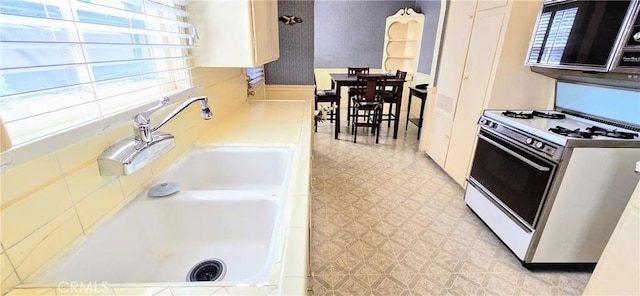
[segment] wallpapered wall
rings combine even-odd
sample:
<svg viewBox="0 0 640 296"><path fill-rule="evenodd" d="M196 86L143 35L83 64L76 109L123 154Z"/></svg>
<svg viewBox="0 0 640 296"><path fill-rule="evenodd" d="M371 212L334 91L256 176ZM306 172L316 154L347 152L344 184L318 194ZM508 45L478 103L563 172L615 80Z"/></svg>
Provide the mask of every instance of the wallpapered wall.
<svg viewBox="0 0 640 296"><path fill-rule="evenodd" d="M425 14L425 22L418 71L429 75L432 70L432 61L441 5L441 0L395 1L369 0L279 0L278 5L279 15L295 15L303 19L302 23L291 26L279 23L280 45L280 56L278 60L265 65L265 84L284 85L313 85L313 68L345 68L351 66L361 66L375 68L381 68L386 17L395 14L400 8L411 7Z"/></svg>
<svg viewBox="0 0 640 296"><path fill-rule="evenodd" d="M426 74L430 74L435 70L432 66L434 51L434 43L435 45L438 29L438 25L441 7L441 0L420 0L415 2L414 8L419 12L423 13L425 17L419 62L418 67L418 72Z"/></svg>
<svg viewBox="0 0 640 296"><path fill-rule="evenodd" d="M381 68L384 42L384 37L386 17L394 14L401 8L414 6L415 1L372 1L315 0L316 21L315 32L315 68L344 68L351 66Z"/></svg>
<svg viewBox="0 0 640 296"><path fill-rule="evenodd" d="M265 65L265 83L277 85L314 85L313 79L314 39L314 1L310 0L298 1L284 0L278 0L278 15L294 15L301 18L303 22L288 26L279 21L279 31L280 39L279 43L280 57L277 61L272 62Z"/></svg>

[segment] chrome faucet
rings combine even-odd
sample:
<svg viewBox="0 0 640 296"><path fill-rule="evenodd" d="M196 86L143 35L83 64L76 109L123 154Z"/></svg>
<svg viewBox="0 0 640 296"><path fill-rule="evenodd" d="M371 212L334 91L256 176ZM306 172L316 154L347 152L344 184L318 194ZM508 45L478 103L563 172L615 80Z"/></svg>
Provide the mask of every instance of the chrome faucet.
<svg viewBox="0 0 640 296"><path fill-rule="evenodd" d="M204 120L208 120L213 117L208 105L208 98L205 96L201 96L188 99L179 106L160 122L155 127L151 128L150 123L150 115L168 105L169 101L168 96L161 99L158 105L138 114L134 118L134 139L147 143L153 141L153 133L155 132L191 104L199 100L201 104L201 115Z"/></svg>
<svg viewBox="0 0 640 296"><path fill-rule="evenodd" d="M141 113L137 114L134 118L134 135L124 139L106 149L97 159L100 173L104 176L123 175L128 175L133 173L142 168L169 151L175 147L175 140L173 135L157 131L169 121L191 104L197 101L201 103L201 115L203 119L208 120L213 117L208 105L208 99L205 95L188 99L179 106L155 126L151 128L150 115L169 104L169 98L165 97L160 100L159 104Z"/></svg>

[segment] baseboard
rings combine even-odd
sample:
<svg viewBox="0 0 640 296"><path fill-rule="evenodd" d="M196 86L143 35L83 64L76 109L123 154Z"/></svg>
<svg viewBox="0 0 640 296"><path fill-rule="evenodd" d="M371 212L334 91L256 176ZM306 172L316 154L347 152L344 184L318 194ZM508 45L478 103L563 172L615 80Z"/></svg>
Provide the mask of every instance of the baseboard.
<svg viewBox="0 0 640 296"><path fill-rule="evenodd" d="M521 261L522 266L532 271L558 271L591 272L595 269L596 263L526 263Z"/></svg>
<svg viewBox="0 0 640 296"><path fill-rule="evenodd" d="M269 85L268 83L265 87L265 95L267 100L312 100L314 97L314 85Z"/></svg>

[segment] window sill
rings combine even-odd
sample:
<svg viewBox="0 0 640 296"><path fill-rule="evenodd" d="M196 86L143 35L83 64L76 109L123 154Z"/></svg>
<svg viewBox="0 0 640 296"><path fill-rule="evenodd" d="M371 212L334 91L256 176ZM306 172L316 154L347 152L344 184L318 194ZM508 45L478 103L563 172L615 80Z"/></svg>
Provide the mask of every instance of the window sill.
<svg viewBox="0 0 640 296"><path fill-rule="evenodd" d="M125 111L124 111L80 125L74 127L48 136L14 146L8 150L0 153L0 174L11 168L38 158L85 139L102 134L132 119L135 115L157 105L157 101L152 101ZM198 92L202 91L202 86L196 86L185 90L180 90L172 92L166 95L170 98L170 104L180 103L192 97Z"/></svg>

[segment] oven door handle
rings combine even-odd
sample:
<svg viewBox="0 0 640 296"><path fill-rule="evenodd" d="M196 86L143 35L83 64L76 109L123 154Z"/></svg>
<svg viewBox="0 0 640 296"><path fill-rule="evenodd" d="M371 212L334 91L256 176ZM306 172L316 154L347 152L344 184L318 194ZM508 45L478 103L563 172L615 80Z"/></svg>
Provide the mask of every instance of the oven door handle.
<svg viewBox="0 0 640 296"><path fill-rule="evenodd" d="M540 171L550 171L549 167L542 166L516 153L506 147L505 147L483 135L479 134L478 137L486 141L494 146L511 155Z"/></svg>

